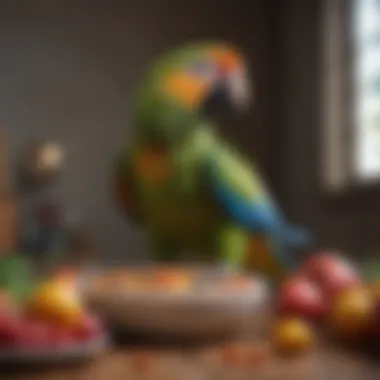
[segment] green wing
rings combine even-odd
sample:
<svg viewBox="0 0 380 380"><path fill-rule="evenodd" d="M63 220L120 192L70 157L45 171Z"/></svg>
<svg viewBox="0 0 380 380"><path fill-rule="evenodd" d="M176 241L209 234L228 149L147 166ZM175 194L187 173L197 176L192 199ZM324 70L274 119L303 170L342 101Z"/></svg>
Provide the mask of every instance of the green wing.
<svg viewBox="0 0 380 380"><path fill-rule="evenodd" d="M255 169L234 153L227 151L214 152L214 154L210 155L208 167L208 177L213 197L231 221L253 233L263 234L269 237L274 247L273 253L281 263L289 268L294 266L293 260L283 247L288 245L296 247L303 247L310 244L310 237L308 233L302 230L288 226L272 200L263 182Z"/></svg>
<svg viewBox="0 0 380 380"><path fill-rule="evenodd" d="M235 222L251 230L266 230L276 223L279 218L272 202L271 201L265 185L254 168L235 152L227 148L214 150L209 157L207 166L208 170L208 177L213 196L217 201L222 210Z"/></svg>

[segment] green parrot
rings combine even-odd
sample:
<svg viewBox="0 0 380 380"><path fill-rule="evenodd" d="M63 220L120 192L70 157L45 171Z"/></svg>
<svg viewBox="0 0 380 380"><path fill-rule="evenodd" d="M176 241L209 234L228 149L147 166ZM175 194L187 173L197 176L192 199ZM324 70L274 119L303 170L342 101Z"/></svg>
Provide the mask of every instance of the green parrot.
<svg viewBox="0 0 380 380"><path fill-rule="evenodd" d="M249 104L251 96L246 64L241 53L234 47L222 42L189 44L166 54L153 66L138 90L133 115L134 131L127 144L117 159L113 176L118 204L124 212L144 229L150 241L155 260L163 262L172 262L180 259L184 253L190 253L193 260L203 260L220 264L228 269L235 270L249 267L261 273L277 278L281 277L294 267L296 260L290 253L289 248L304 248L311 242L308 234L302 230L289 227L276 207L255 166L217 132L217 110L244 110Z"/></svg>

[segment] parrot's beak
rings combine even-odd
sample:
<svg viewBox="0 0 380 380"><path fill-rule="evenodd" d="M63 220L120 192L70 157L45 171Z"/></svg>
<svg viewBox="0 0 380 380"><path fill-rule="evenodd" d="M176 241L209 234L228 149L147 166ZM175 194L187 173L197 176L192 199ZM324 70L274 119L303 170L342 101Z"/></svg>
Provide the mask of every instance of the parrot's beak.
<svg viewBox="0 0 380 380"><path fill-rule="evenodd" d="M252 95L247 76L242 70L237 70L229 74L226 79L226 85L228 93L229 100L232 104L232 108L238 109L238 111L245 112L249 107L252 101Z"/></svg>
<svg viewBox="0 0 380 380"><path fill-rule="evenodd" d="M239 72L232 72L227 75L225 75L212 87L212 91L208 93L203 103L203 112L208 115L214 117L226 112L229 113L235 114L236 112L243 113L247 111L251 103L251 94L246 77Z"/></svg>
<svg viewBox="0 0 380 380"><path fill-rule="evenodd" d="M227 100L231 109L243 112L247 110L251 103L252 97L250 83L245 65L241 57L232 51L226 50L215 50L213 54L214 61L218 69L221 86L225 89Z"/></svg>

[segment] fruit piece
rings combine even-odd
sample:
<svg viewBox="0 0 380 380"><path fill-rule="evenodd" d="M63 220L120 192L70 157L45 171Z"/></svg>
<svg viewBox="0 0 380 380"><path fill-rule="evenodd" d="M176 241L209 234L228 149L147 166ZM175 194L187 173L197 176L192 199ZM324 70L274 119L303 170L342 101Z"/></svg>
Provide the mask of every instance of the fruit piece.
<svg viewBox="0 0 380 380"><path fill-rule="evenodd" d="M331 300L335 298L339 293L348 289L356 287L360 284L360 280L355 270L350 265L342 263L337 263L331 266L330 271L326 275L326 276L321 282L321 286L326 297Z"/></svg>
<svg viewBox="0 0 380 380"><path fill-rule="evenodd" d="M85 315L81 320L78 325L73 331L73 336L77 339L81 341L85 341L97 338L101 335L102 331L102 326L99 320L95 316L89 315Z"/></svg>
<svg viewBox="0 0 380 380"><path fill-rule="evenodd" d="M315 341L314 333L308 324L303 320L295 318L280 319L276 324L273 333L273 343L276 350L277 351L284 354L296 354L305 352L313 346Z"/></svg>
<svg viewBox="0 0 380 380"><path fill-rule="evenodd" d="M334 334L340 338L346 340L354 340L359 339L365 335L369 328L375 305L373 298L371 296L369 291L363 287L359 287L347 290L337 296L332 305L329 317L329 325Z"/></svg>
<svg viewBox="0 0 380 380"><path fill-rule="evenodd" d="M139 275L132 273L130 273L124 270L114 270L107 273L105 275L101 275L95 279L93 287L95 291L108 291L111 289L115 289L120 288L137 290L143 288L143 283Z"/></svg>
<svg viewBox="0 0 380 380"><path fill-rule="evenodd" d="M221 355L221 361L224 365L231 366L240 366L241 364L241 349L235 345L230 344L225 347L222 348L220 353Z"/></svg>
<svg viewBox="0 0 380 380"><path fill-rule="evenodd" d="M321 278L325 276L326 271L328 271L331 264L336 262L337 260L341 261L339 254L335 252L327 252L323 253L314 253L306 262L301 268L300 272L304 275L313 280L318 282Z"/></svg>
<svg viewBox="0 0 380 380"><path fill-rule="evenodd" d="M77 277L77 273L74 269L70 268L61 268L55 273L54 273L52 277L60 281L75 281L75 280Z"/></svg>
<svg viewBox="0 0 380 380"><path fill-rule="evenodd" d="M231 367L244 367L259 368L263 367L268 364L270 356L270 352L269 348L267 344L264 345L256 343L244 343L237 342L235 343L231 343L221 348L220 353L220 359L222 364Z"/></svg>
<svg viewBox="0 0 380 380"><path fill-rule="evenodd" d="M17 345L21 335L22 335L24 326L23 321L21 318L11 315L4 315L0 317L0 347Z"/></svg>
<svg viewBox="0 0 380 380"><path fill-rule="evenodd" d="M53 282L58 282L70 289L71 291L75 291L75 287L77 286L78 280L78 276L76 271L72 269L66 268L67 269L62 269L53 276Z"/></svg>
<svg viewBox="0 0 380 380"><path fill-rule="evenodd" d="M360 282L358 274L354 267L346 260L337 254L329 253L315 255L311 258L302 269L302 273L320 285L324 293L325 297L331 300L340 292L352 287L357 286Z"/></svg>
<svg viewBox="0 0 380 380"><path fill-rule="evenodd" d="M153 369L154 363L154 357L150 353L142 351L138 352L135 352L133 356L131 358L131 366L135 372L140 373L149 373Z"/></svg>
<svg viewBox="0 0 380 380"><path fill-rule="evenodd" d="M27 313L32 316L36 317L48 322L57 324L61 326L74 326L79 323L84 313L79 297L71 288L60 282L49 282L40 286L35 293L30 299L27 306Z"/></svg>
<svg viewBox="0 0 380 380"><path fill-rule="evenodd" d="M45 324L41 322L33 321L23 321L20 325L20 329L17 338L17 343L16 341L18 347L29 348L36 348L47 347L49 340L48 341L49 335L49 327Z"/></svg>
<svg viewBox="0 0 380 380"><path fill-rule="evenodd" d="M270 361L270 349L269 345L262 345L258 344L257 346L253 345L250 348L247 353L246 362L247 366L251 367L252 368L262 368L266 366Z"/></svg>
<svg viewBox="0 0 380 380"><path fill-rule="evenodd" d="M240 292L241 291L246 291L252 289L252 279L246 276L232 276L223 281L222 282L222 286L223 290L230 291L236 291Z"/></svg>
<svg viewBox="0 0 380 380"><path fill-rule="evenodd" d="M49 330L48 337L48 343L50 347L55 348L64 348L69 347L76 344L75 339L76 338L73 338L72 334L69 329L62 328L51 326Z"/></svg>
<svg viewBox="0 0 380 380"><path fill-rule="evenodd" d="M315 319L321 318L326 313L326 307L322 292L320 290L315 284L305 278L299 277L290 280L284 284L280 291L277 303L278 312L282 314L288 314L301 316L306 318Z"/></svg>
<svg viewBox="0 0 380 380"><path fill-rule="evenodd" d="M188 274L181 271L174 270L168 269L163 270L159 270L154 273L150 281L153 287L157 288L161 290L180 291L184 291L188 290L191 285L191 278Z"/></svg>

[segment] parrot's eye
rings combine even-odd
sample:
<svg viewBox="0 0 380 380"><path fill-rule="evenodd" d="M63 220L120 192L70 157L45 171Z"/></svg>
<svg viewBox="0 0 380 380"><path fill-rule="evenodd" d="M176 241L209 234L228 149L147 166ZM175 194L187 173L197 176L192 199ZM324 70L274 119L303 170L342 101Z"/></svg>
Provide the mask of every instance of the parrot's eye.
<svg viewBox="0 0 380 380"><path fill-rule="evenodd" d="M211 62L203 61L201 62L197 62L190 66L189 71L190 73L201 76L201 77L212 80L212 79L216 77L216 71L214 66Z"/></svg>

